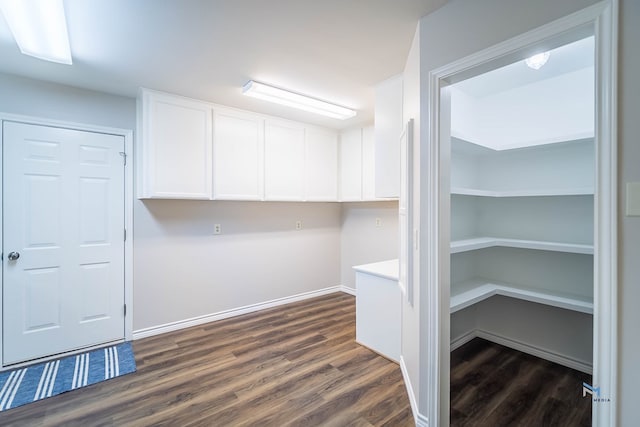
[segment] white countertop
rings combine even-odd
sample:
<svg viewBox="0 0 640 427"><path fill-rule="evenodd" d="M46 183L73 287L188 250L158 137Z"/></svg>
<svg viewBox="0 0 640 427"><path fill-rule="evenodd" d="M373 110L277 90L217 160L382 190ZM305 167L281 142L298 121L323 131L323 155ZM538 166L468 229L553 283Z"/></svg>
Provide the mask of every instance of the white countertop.
<svg viewBox="0 0 640 427"><path fill-rule="evenodd" d="M392 280L399 280L399 261L400 260L396 259L384 261L356 266L352 267L356 272L374 275L380 277Z"/></svg>

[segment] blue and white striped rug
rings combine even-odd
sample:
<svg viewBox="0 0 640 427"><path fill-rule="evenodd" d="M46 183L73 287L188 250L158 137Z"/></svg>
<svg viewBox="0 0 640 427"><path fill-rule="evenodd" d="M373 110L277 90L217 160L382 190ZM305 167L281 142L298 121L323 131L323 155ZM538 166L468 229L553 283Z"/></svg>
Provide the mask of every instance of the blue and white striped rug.
<svg viewBox="0 0 640 427"><path fill-rule="evenodd" d="M137 371L131 344L127 342L114 346L37 364L0 373L0 411L2 411L63 393L72 390Z"/></svg>

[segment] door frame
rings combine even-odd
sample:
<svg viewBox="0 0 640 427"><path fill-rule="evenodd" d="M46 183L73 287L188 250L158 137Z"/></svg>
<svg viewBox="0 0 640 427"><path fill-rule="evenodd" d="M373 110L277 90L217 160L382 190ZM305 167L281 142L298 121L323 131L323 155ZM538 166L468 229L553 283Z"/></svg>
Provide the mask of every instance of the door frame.
<svg viewBox="0 0 640 427"><path fill-rule="evenodd" d="M447 126L443 126L446 114L441 114L440 108L448 103L446 90L441 100L441 89L452 83L493 69L501 61L503 66L520 59L536 47L556 47L567 42L567 38L581 31L587 31L595 36L595 66L596 70L595 93L596 189L594 227L594 308L593 383L600 387L603 397L611 401L593 404L593 426L616 426L617 406L617 146L617 65L618 0L606 0L543 26L429 72L429 140L426 145L426 161L421 166L427 169L427 185L422 186L420 198L425 201L420 214L422 222L427 228L420 243L426 250L430 267L420 281L426 292L421 292L421 323L428 325L427 334L421 334L421 345L432 360L423 364L425 371L421 372L429 399L425 412L431 426L449 426L449 420L450 294L449 247L450 207L448 201L449 147Z"/></svg>
<svg viewBox="0 0 640 427"><path fill-rule="evenodd" d="M127 308L124 325L124 340L129 341L133 339L133 203L134 199L133 168L134 161L133 156L133 131L128 129L108 127L56 120L37 117L4 113L0 112L0 202L3 202L3 161L2 154L3 128L2 123L6 121L18 122L26 124L54 127L120 136L124 138L124 148L126 155L124 196L124 222L127 235L124 247L124 300ZM4 367L3 352L3 339L0 339L0 371L31 363L32 361L25 363L12 365L8 367ZM3 322L3 292L0 292L0 338L2 338ZM0 225L0 250L4 249L2 246L4 241L2 234L3 230ZM0 224L2 224L4 203L0 207ZM3 277L0 271L0 291L3 286ZM68 353L72 354L87 351L87 348ZM58 354L50 357L45 357L38 360L45 360L58 357Z"/></svg>

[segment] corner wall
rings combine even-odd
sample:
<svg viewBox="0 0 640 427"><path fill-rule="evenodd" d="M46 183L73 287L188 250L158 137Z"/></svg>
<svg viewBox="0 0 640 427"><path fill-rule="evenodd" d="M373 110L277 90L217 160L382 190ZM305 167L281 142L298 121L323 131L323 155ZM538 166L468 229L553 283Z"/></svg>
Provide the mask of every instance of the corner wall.
<svg viewBox="0 0 640 427"><path fill-rule="evenodd" d="M399 245L398 240L398 201L377 201L375 202L364 202L342 203L341 228L341 285L351 289L356 289L354 266L398 258ZM380 226L376 226L376 219L380 219Z"/></svg>

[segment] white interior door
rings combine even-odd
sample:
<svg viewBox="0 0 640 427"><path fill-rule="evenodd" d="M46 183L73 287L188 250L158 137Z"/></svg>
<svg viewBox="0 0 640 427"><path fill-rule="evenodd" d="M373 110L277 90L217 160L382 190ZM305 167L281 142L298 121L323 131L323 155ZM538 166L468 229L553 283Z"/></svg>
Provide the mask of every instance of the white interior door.
<svg viewBox="0 0 640 427"><path fill-rule="evenodd" d="M3 237L3 361L6 365L117 340L124 339L124 162L120 153L124 151L124 138L119 136L11 122L3 122Z"/></svg>

